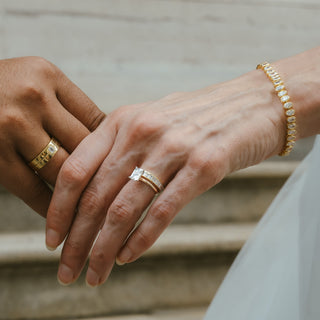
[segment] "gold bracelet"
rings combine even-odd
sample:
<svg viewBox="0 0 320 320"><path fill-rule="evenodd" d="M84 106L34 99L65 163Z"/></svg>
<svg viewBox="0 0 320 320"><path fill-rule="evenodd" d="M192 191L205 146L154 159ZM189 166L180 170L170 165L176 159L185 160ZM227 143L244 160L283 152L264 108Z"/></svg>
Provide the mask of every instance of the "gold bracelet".
<svg viewBox="0 0 320 320"><path fill-rule="evenodd" d="M258 65L256 69L262 69L273 84L276 92L283 106L285 112L286 118L286 124L287 128L285 145L283 149L279 155L281 156L285 156L289 155L293 148L295 144L296 138L296 120L295 111L293 107L293 103L290 101L290 97L288 93L280 76L268 62L263 63Z"/></svg>

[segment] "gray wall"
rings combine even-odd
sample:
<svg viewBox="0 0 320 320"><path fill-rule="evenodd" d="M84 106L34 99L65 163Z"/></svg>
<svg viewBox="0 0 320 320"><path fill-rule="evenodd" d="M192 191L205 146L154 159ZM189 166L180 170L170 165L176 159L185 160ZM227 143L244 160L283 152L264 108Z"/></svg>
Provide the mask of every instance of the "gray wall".
<svg viewBox="0 0 320 320"><path fill-rule="evenodd" d="M254 68L256 64L267 59L271 61L303 51L319 44L320 16L320 0L149 0L50 0L0 0L0 58L29 55L37 55L45 57L57 65L91 97L106 113L120 105L154 99L174 91L195 89L235 77Z"/></svg>

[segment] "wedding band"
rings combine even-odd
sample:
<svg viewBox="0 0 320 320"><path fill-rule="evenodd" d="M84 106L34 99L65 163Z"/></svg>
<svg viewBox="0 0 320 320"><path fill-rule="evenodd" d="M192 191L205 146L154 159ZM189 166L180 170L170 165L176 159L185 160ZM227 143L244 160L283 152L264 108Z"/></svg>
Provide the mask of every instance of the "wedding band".
<svg viewBox="0 0 320 320"><path fill-rule="evenodd" d="M33 160L29 162L29 166L31 166L36 171L44 167L54 156L57 152L59 148L60 144L59 143L56 139L52 138L48 144Z"/></svg>
<svg viewBox="0 0 320 320"><path fill-rule="evenodd" d="M141 168L136 167L133 171L131 175L130 174L129 179L136 181L140 181L143 182L152 188L155 192L155 193L159 193L164 190L164 188L162 184L158 178L150 172Z"/></svg>

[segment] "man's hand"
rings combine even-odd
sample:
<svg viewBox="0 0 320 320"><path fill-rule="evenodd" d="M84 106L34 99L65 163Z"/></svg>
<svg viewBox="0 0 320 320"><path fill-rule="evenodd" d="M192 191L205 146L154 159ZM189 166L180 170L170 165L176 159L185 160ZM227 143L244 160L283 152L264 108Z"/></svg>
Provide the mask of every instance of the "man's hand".
<svg viewBox="0 0 320 320"><path fill-rule="evenodd" d="M44 180L54 186L60 168L69 155L88 134L95 129L105 116L88 97L77 87L54 65L42 58L36 57L25 57L5 60L0 60L0 184L16 195L42 216L46 216L51 197L51 191L43 181ZM27 164L40 153L49 142L52 136L62 144L57 153L46 166L39 170L37 175Z"/></svg>

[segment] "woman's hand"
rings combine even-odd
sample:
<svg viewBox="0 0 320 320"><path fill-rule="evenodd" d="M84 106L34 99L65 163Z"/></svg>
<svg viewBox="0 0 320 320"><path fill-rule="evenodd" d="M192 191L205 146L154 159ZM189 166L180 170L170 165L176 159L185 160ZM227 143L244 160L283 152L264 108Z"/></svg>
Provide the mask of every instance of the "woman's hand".
<svg viewBox="0 0 320 320"><path fill-rule="evenodd" d="M279 100L274 94L272 85L261 71L254 71L235 80L191 93L176 93L154 102L122 107L110 114L95 131L84 140L63 165L59 174L47 219L47 247L55 248L62 242L70 230L63 249L58 276L62 283L68 284L76 280L82 269L97 235L101 231L94 245L87 274L87 283L91 286L99 285L106 280L117 257L119 264L131 262L135 260L152 245L181 209L194 198L219 182L227 174L235 170L252 165L280 152L285 138L285 118ZM165 188L152 204L141 224L132 232L137 222L154 198L154 191L147 184L127 179L136 166L151 172L159 178Z"/></svg>
<svg viewBox="0 0 320 320"><path fill-rule="evenodd" d="M7 189L16 195L42 216L46 215L51 197L51 191L43 181L44 180L54 186L59 169L63 163L84 137L88 135L100 122L105 116L86 95L78 88L56 67L44 59L37 57L25 57L5 60L0 60L0 184L4 185ZM45 148L52 136L61 142L61 146L57 153L47 165L38 171L38 176L27 164Z"/></svg>

